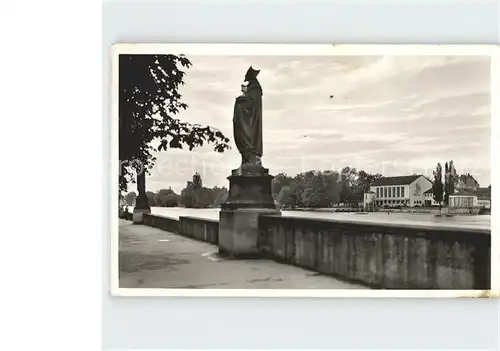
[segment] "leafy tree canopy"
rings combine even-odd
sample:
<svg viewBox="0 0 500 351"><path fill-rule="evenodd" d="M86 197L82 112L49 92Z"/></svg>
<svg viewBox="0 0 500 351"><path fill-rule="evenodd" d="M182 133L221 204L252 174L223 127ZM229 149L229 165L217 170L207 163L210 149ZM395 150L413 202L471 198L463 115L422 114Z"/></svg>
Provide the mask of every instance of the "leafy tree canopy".
<svg viewBox="0 0 500 351"><path fill-rule="evenodd" d="M441 205L443 201L443 196L442 167L440 163L438 163L436 167L436 169L433 173L434 177L433 187L432 188L434 201L435 201Z"/></svg>
<svg viewBox="0 0 500 351"><path fill-rule="evenodd" d="M186 71L193 64L183 55L120 55L119 60L119 148L120 170L120 190L124 191L127 187L127 183L133 181L132 172L148 171L154 164L155 160L154 153L172 148L181 149L185 147L191 150L206 143L213 143L215 151L222 152L229 148L229 139L218 130L213 127L187 123L176 118L179 112L188 108L187 104L183 102L179 89L183 84Z"/></svg>
<svg viewBox="0 0 500 351"><path fill-rule="evenodd" d="M331 207L341 202L347 205L351 205L355 206L362 201L364 192L368 190L372 182L382 177L380 174L370 174L364 171L349 167L344 167L340 173L334 170L316 171L309 171L298 174L294 177L290 177L283 173L278 174L273 180L273 193L274 199L284 207L292 208L297 206L300 207Z"/></svg>

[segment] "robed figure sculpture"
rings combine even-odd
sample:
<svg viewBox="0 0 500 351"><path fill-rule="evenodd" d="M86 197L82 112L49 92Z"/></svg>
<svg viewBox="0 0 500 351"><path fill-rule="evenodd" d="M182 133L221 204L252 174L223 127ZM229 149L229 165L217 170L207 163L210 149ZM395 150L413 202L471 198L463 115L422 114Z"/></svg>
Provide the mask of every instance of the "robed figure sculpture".
<svg viewBox="0 0 500 351"><path fill-rule="evenodd" d="M272 195L272 184L273 176L269 174L269 170L262 166L261 159L263 153L262 122L262 88L257 78L260 71L250 67L246 73L244 83L241 88L243 94L237 97L234 106L233 124L235 144L242 158L241 166L237 169L232 170L231 175L227 177L229 181L229 193L227 198L221 205L221 210L219 216L219 228L218 239L219 253L234 258L252 258L261 256L261 250L258 244L260 235L259 222L259 216L263 214L270 215L280 215Z"/></svg>
<svg viewBox="0 0 500 351"><path fill-rule="evenodd" d="M233 126L235 143L242 157L242 168L249 166L261 166L261 159L263 151L262 140L262 88L257 78L260 70L256 70L250 67L246 73L245 78L245 82L242 86L242 95L237 97L234 105Z"/></svg>

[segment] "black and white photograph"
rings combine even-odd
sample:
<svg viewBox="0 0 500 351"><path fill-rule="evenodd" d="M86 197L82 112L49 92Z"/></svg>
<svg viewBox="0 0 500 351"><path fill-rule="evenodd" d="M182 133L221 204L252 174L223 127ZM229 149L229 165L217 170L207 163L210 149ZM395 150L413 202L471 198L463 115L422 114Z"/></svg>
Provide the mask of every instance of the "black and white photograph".
<svg viewBox="0 0 500 351"><path fill-rule="evenodd" d="M491 206L491 186L492 56L490 51L441 46L356 46L314 45L118 44L113 47L113 115L116 174L111 174L116 190L113 200L112 257L112 293L122 295L232 295L262 296L294 294L298 296L369 296L375 290L417 291L454 296L454 291L491 290Z"/></svg>

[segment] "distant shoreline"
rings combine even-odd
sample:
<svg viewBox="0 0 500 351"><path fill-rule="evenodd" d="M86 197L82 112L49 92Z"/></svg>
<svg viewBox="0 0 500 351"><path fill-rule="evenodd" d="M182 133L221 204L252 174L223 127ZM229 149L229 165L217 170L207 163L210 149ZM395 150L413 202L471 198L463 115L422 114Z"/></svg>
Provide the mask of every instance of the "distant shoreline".
<svg viewBox="0 0 500 351"><path fill-rule="evenodd" d="M415 215L424 214L428 215L431 214L437 215L441 214L440 208L410 208L396 209L392 208L386 209L380 208L375 211L371 212L364 211L364 208L348 208L338 207L336 208L282 208L279 210L286 212L292 211L299 212L322 213L385 213L406 214L410 213ZM152 206L154 207L161 208L197 210L220 210L220 207L195 208L177 207L170 207ZM483 214L473 214L476 216L490 215L490 213L485 213ZM455 215L460 216L466 216L467 214L456 213ZM128 206L129 211L133 211L133 206Z"/></svg>

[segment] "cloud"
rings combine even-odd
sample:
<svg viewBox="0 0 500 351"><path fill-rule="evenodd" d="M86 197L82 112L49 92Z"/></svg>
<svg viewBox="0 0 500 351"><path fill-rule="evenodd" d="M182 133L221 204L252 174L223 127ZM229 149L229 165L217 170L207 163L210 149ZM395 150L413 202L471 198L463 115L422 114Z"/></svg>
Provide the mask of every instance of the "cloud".
<svg viewBox="0 0 500 351"><path fill-rule="evenodd" d="M231 139L232 150L222 154L215 154L209 145L192 152L185 150L170 150L159 155L157 160L165 160L163 167L170 162L170 172L158 172L156 165L147 187L184 186L194 170L201 172L206 186L228 186L227 178L231 169L238 167L240 157L232 141L232 119L234 99L240 92L240 85L250 64L261 70L259 78L263 88L264 164L275 174L282 171L294 175L308 167L322 169L350 165L388 175L398 175L416 169L433 169L438 161L443 163L450 159L456 160L457 167L463 164L480 172L477 176L480 183L489 184L490 155L490 65L488 57L396 56L247 56L195 56L190 58L193 63L186 76L186 85L180 90L189 109L179 114L179 118L194 123L206 124L218 128Z"/></svg>

